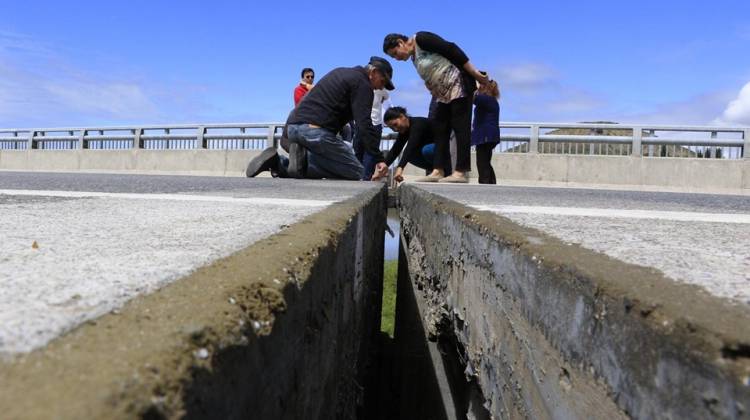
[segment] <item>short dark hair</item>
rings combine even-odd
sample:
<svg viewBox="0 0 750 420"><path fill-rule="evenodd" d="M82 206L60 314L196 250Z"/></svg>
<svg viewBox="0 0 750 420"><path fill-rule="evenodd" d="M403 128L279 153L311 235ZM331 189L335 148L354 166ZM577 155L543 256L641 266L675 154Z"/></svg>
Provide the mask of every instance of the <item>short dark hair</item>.
<svg viewBox="0 0 750 420"><path fill-rule="evenodd" d="M383 121L390 121L400 117L401 115L408 116L407 111L404 107L396 106L388 108L384 114Z"/></svg>
<svg viewBox="0 0 750 420"><path fill-rule="evenodd" d="M314 70L311 68L303 68L301 72L300 78L304 78L305 73L313 73L313 75L315 74Z"/></svg>
<svg viewBox="0 0 750 420"><path fill-rule="evenodd" d="M408 37L404 35L395 33L387 34L384 39L383 46L383 52L387 54L389 50L398 46L398 40L404 41L408 41Z"/></svg>

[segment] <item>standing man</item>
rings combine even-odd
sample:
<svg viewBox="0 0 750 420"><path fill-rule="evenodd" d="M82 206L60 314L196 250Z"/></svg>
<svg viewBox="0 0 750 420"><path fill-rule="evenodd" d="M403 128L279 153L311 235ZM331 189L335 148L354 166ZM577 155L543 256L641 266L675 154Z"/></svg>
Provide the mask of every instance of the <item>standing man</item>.
<svg viewBox="0 0 750 420"><path fill-rule="evenodd" d="M393 91L391 66L384 58L372 57L367 65L348 68L337 68L326 74L291 113L286 124L289 143L289 161L281 160L273 147L266 149L248 165L247 175L252 177L265 170L276 170L280 173L285 172L289 177L317 179L322 178L356 180L361 179L363 167L357 159L351 146L336 135L348 121L355 120L359 128L359 136L365 151L371 155L376 163L372 180L378 180L389 172L380 149L380 140L372 123L371 116L374 96L373 90L385 88ZM280 164L287 171L278 171Z"/></svg>

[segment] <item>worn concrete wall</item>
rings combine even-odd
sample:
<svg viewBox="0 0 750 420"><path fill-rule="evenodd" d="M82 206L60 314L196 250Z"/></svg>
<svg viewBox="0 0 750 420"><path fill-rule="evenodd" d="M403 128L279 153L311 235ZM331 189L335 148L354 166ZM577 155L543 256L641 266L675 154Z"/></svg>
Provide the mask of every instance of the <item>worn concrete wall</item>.
<svg viewBox="0 0 750 420"><path fill-rule="evenodd" d="M486 413L497 418L571 419L580 418L635 418L654 419L717 418L736 419L750 416L750 309L707 294L695 286L678 284L652 269L627 264L577 246L565 244L536 230L522 227L494 214L477 211L407 184L400 188L402 255L399 282L399 294L395 337L400 360L416 367L414 337L420 335L438 344L447 341L465 364L460 367L462 378L451 385L450 400L472 401L470 383L477 383ZM445 402L445 392L440 397L439 381L428 382L407 370L402 378L402 390L419 389L400 398L411 406L405 408L414 419L424 413L411 411L422 398ZM477 411L477 404L455 403L457 409ZM434 367L439 364L422 353L423 365ZM436 418L462 418L458 416L429 414ZM444 367L435 372L450 371Z"/></svg>
<svg viewBox="0 0 750 420"><path fill-rule="evenodd" d="M494 153L492 161L498 181L515 181L553 183L589 184L652 187L664 187L691 190L742 190L750 192L750 159L731 160L723 159L673 158L638 158L626 156L596 156L508 153ZM424 175L424 171L409 164L405 174L413 177ZM472 179L477 177L475 161L472 153L472 162L474 170L469 174Z"/></svg>
<svg viewBox="0 0 750 420"><path fill-rule="evenodd" d="M74 171L187 175L228 176L244 176L246 167L249 161L261 152L257 150L200 150L196 149L170 150L127 149L125 150L36 150L30 151L0 150L0 170L35 171Z"/></svg>
<svg viewBox="0 0 750 420"><path fill-rule="evenodd" d="M365 411L372 402L363 399L374 378L365 375L380 325L386 193L383 188L374 186L370 190L309 217L272 236L173 283L159 291L130 301L123 309L75 329L39 351L0 362L0 417L12 419L157 418L216 418L311 419L354 418L358 410Z"/></svg>
<svg viewBox="0 0 750 420"><path fill-rule="evenodd" d="M637 158L625 156L593 156L509 153L495 153L493 157L493 164L498 180L529 182L612 185L646 187L662 187L701 191L741 191L750 192L750 159L738 160L678 158ZM190 175L243 176L248 162L261 151L251 150L163 150L38 150L28 151L0 150L0 170L41 171L77 171ZM409 164L405 174L410 177L423 176L424 171ZM477 178L475 170L470 173L471 178Z"/></svg>

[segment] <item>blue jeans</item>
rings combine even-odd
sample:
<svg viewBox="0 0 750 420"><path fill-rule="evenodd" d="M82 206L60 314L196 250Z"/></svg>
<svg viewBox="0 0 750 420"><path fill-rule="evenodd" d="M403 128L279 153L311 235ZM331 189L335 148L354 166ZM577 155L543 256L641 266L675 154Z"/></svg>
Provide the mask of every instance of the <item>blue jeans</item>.
<svg viewBox="0 0 750 420"><path fill-rule="evenodd" d="M355 154L363 165L364 169L362 176L362 180L370 181L377 163L373 156L364 150L364 147L361 142L361 139L358 135L354 137L353 146L355 150ZM378 139L382 139L382 125L376 125L374 126Z"/></svg>
<svg viewBox="0 0 750 420"><path fill-rule="evenodd" d="M331 131L323 128L314 128L307 124L294 124L287 127L289 141L303 146L307 151L307 167L306 178L315 179L323 179L321 178L356 180L362 179L363 165L358 161L351 146Z"/></svg>
<svg viewBox="0 0 750 420"><path fill-rule="evenodd" d="M409 163L410 163L422 169L430 171L433 169L434 149L434 143L426 145L422 147L420 154L410 160Z"/></svg>
<svg viewBox="0 0 750 420"><path fill-rule="evenodd" d="M420 155L417 155L408 162L422 169L425 169L427 174L428 174L434 169L433 165L435 150L435 145L433 142L422 147ZM452 172L452 168L449 161L448 164L444 169L444 175L449 176Z"/></svg>
<svg viewBox="0 0 750 420"><path fill-rule="evenodd" d="M363 152L363 158L362 162L364 169L363 168L362 180L369 181L372 177L374 173L375 167L377 163L375 159L371 154L367 152Z"/></svg>

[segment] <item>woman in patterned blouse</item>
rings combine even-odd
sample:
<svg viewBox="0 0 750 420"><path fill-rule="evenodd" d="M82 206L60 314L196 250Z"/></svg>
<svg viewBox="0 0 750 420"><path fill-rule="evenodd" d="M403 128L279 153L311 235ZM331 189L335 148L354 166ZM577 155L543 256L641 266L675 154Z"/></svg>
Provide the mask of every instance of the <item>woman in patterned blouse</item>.
<svg viewBox="0 0 750 420"><path fill-rule="evenodd" d="M400 34L389 34L384 38L383 51L392 58L403 61L411 59L426 87L438 102L435 118L435 160L432 174L418 180L425 182L438 182L465 183L469 181L466 172L471 170L470 154L471 140L471 120L473 96L478 81L481 86L489 82L488 76L478 71L459 47L430 32L419 32L410 38ZM451 131L455 132L457 145L456 164L451 175L445 176L445 169L450 168L450 161L446 161L444 150L448 150Z"/></svg>

